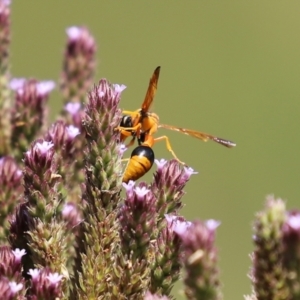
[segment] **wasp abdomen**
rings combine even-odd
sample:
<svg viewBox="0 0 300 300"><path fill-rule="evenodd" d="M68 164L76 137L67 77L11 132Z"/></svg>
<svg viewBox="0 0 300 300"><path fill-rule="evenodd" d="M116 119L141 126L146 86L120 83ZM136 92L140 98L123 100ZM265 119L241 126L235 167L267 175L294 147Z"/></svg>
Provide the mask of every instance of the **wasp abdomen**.
<svg viewBox="0 0 300 300"><path fill-rule="evenodd" d="M150 170L153 164L155 156L153 151L151 147L145 146L137 146L132 152L131 157L128 164L123 176L123 182L127 183L130 180L137 180Z"/></svg>

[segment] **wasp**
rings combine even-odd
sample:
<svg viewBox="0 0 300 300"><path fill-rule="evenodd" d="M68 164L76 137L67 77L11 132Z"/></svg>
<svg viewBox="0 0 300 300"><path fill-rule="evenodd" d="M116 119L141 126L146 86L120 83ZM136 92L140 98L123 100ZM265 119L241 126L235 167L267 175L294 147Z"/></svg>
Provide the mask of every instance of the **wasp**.
<svg viewBox="0 0 300 300"><path fill-rule="evenodd" d="M158 115L156 113L149 111L154 99L157 90L157 86L160 72L160 67L157 67L154 72L150 80L146 95L141 107L134 111L123 111L123 116L119 126L115 129L120 131L120 139L123 143L128 137L132 137L131 141L126 146L132 146L137 138L139 146L133 150L129 163L125 172L126 177L129 181L129 171L134 175L134 169L138 160L145 165L145 172L138 177L142 176L151 168L152 164L147 162L147 168L145 162L147 161L151 162L152 153L150 156L150 150L145 152L145 148L138 148L142 146L145 147L152 148L154 144L160 141L165 141L167 149L178 162L185 165L176 155L171 146L169 139L166 135L154 138L154 134L161 128L169 129L175 131L188 135L206 142L206 141L211 140L228 148L231 148L237 146L234 142L198 131L177 127L172 125L160 124ZM153 154L153 160L154 158L154 152Z"/></svg>

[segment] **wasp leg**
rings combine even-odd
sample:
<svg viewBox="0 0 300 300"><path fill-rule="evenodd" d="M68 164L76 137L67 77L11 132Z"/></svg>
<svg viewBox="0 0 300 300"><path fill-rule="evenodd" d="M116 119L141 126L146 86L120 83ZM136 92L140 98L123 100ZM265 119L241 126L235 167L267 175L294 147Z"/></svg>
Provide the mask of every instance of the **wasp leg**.
<svg viewBox="0 0 300 300"><path fill-rule="evenodd" d="M121 162L129 161L131 159L129 158L124 158L126 159L121 159Z"/></svg>
<svg viewBox="0 0 300 300"><path fill-rule="evenodd" d="M178 159L178 158L172 148L168 137L166 136L162 136L154 139L152 136L148 136L147 139L143 145L147 145L151 147L152 147L154 143L164 140L165 140L168 151L170 151L173 156L180 164L185 165L187 164L185 163Z"/></svg>
<svg viewBox="0 0 300 300"><path fill-rule="evenodd" d="M123 127L119 126L114 129L115 131L119 131L123 134L127 136L128 136L132 135L131 131L136 131L136 132L140 130L141 126L141 125L139 122L136 126L132 127Z"/></svg>
<svg viewBox="0 0 300 300"><path fill-rule="evenodd" d="M135 138L135 135L127 145L126 143L126 148L128 148L134 144L136 136Z"/></svg>
<svg viewBox="0 0 300 300"><path fill-rule="evenodd" d="M122 129L125 127L117 127L113 130L118 131L123 135L126 137L132 136L132 132L130 131L126 131L128 130Z"/></svg>

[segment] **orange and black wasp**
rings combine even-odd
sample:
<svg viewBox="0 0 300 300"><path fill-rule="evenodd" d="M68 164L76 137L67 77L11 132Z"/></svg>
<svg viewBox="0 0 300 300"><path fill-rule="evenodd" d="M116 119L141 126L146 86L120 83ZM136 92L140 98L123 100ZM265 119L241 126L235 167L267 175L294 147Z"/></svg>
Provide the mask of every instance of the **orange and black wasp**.
<svg viewBox="0 0 300 300"><path fill-rule="evenodd" d="M171 146L169 139L166 135L154 138L154 134L157 132L158 128L164 128L180 132L204 141L211 140L228 148L236 146L234 142L221 138L205 133L197 131L159 123L159 118L157 114L149 111L150 107L153 102L157 87L160 71L160 67L157 67L151 77L146 95L141 107L134 111L123 111L123 117L120 124L120 126L116 129L120 131L121 142L124 142L128 137L132 137L131 141L126 146L130 146L134 144L135 139L137 139L139 146L133 150L133 151L124 175L123 181L127 183L130 179L135 180L139 178L149 171L154 161L154 154L152 148L155 143L161 141L165 140L167 148L178 162L185 165L176 155Z"/></svg>

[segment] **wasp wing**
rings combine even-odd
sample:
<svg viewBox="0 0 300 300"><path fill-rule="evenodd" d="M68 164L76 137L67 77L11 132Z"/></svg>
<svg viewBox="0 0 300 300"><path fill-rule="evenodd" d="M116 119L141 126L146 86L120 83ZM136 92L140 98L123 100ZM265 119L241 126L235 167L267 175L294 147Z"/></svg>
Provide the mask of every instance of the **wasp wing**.
<svg viewBox="0 0 300 300"><path fill-rule="evenodd" d="M152 103L157 89L157 85L159 77L160 70L160 66L156 68L150 80L147 92L141 108L144 113L148 111Z"/></svg>
<svg viewBox="0 0 300 300"><path fill-rule="evenodd" d="M177 127L170 125L163 124L159 124L158 128L164 128L180 132L184 134L188 135L206 142L206 141L211 140L216 142L226 147L231 148L236 146L237 145L233 142L222 138L216 137L212 135L197 131L183 128Z"/></svg>

